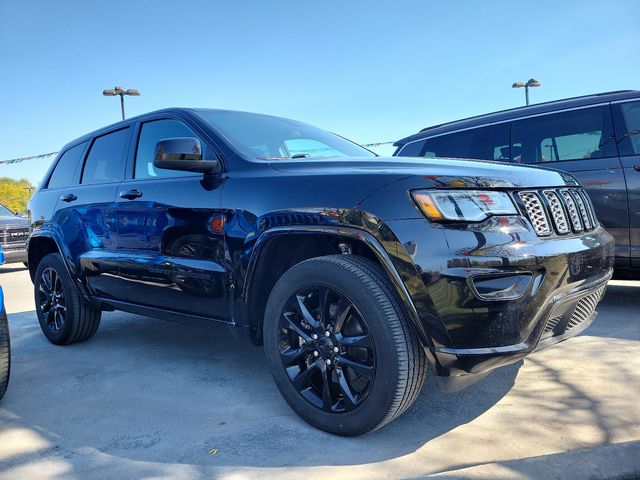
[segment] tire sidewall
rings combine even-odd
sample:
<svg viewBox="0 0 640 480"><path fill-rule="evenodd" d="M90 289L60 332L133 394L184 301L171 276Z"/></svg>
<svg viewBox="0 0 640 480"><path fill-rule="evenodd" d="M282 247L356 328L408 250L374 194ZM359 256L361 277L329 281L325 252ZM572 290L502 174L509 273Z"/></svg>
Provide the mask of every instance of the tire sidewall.
<svg viewBox="0 0 640 480"><path fill-rule="evenodd" d="M11 365L11 349L7 314L2 307L0 314L0 354L6 353L7 357L7 362L5 366L0 366L0 399L2 399L6 391L10 375Z"/></svg>
<svg viewBox="0 0 640 480"><path fill-rule="evenodd" d="M67 271L61 256L56 253L45 256L39 264L34 277L34 298L36 311L39 323L44 334L48 340L55 344L60 345L67 343L73 334L77 306L76 297L78 293ZM48 326L40 307L39 298L39 286L42 274L46 268L53 268L62 281L66 311L63 327L60 332L54 333L49 330Z"/></svg>
<svg viewBox="0 0 640 480"><path fill-rule="evenodd" d="M303 262L293 267L284 274L276 284L269 298L265 312L264 327L264 340L267 359L277 386L292 409L310 424L327 431L344 435L356 435L373 429L380 423L389 410L396 395L399 375L399 353L396 349L397 342L388 326L382 303L390 300L374 298L371 291L355 273L335 263L311 260ZM353 302L364 318L373 338L376 355L376 372L372 387L363 403L352 411L341 413L328 413L310 404L294 387L281 361L277 346L279 329L278 324L280 315L288 299L297 291L311 285L321 285L333 288Z"/></svg>

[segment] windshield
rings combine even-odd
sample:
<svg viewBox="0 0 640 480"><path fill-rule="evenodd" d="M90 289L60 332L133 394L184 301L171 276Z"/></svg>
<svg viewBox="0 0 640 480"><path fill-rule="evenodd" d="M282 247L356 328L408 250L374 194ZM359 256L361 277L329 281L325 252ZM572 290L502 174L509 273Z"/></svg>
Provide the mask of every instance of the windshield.
<svg viewBox="0 0 640 480"><path fill-rule="evenodd" d="M0 204L0 216L15 216L15 213L13 212L3 205Z"/></svg>
<svg viewBox="0 0 640 480"><path fill-rule="evenodd" d="M199 114L240 151L252 158L267 160L344 157L375 157L374 153L358 145L339 136L312 126L296 121L270 116L242 112L210 110L198 110Z"/></svg>

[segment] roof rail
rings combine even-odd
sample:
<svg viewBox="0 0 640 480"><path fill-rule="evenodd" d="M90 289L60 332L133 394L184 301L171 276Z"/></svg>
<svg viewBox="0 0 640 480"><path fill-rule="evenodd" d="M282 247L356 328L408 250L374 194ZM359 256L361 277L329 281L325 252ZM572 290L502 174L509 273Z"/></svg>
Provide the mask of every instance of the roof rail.
<svg viewBox="0 0 640 480"><path fill-rule="evenodd" d="M618 90L614 91L611 91L566 98L539 103L531 105L515 107L498 111L482 114L464 118L431 126L421 129L418 133L424 132L430 130L444 126L468 120L476 119L491 115L505 113L530 108L557 103L585 98L602 96L625 93L634 92L634 90Z"/></svg>

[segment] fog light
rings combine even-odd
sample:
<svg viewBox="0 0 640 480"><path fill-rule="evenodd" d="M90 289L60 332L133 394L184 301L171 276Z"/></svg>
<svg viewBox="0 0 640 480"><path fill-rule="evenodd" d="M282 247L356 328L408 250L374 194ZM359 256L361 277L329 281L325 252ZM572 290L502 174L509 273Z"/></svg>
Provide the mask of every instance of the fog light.
<svg viewBox="0 0 640 480"><path fill-rule="evenodd" d="M471 277L470 282L476 296L484 300L509 300L521 297L524 294L531 283L532 279L531 273L516 273L518 274L482 276Z"/></svg>

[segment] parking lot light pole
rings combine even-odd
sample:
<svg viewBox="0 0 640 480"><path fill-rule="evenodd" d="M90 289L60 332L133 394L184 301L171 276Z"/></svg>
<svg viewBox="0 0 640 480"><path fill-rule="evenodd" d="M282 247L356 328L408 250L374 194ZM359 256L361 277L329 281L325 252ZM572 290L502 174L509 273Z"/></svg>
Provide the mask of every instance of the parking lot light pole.
<svg viewBox="0 0 640 480"><path fill-rule="evenodd" d="M525 92L526 104L528 107L529 103L529 87L537 87L541 86L541 83L537 80L533 78L530 78L526 83L524 82L516 82L512 84L512 88L525 88Z"/></svg>
<svg viewBox="0 0 640 480"><path fill-rule="evenodd" d="M124 98L125 95L132 96L140 96L140 92L136 89L130 89L124 90L124 88L120 86L117 86L113 89L107 89L103 90L103 96L120 96L121 109L122 119L123 120L125 119Z"/></svg>

